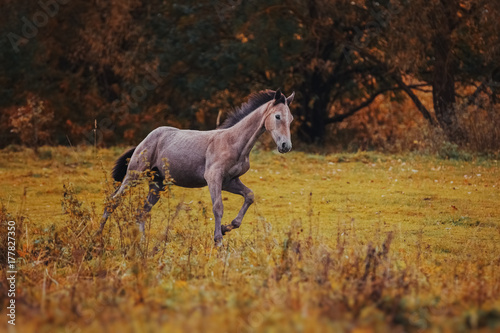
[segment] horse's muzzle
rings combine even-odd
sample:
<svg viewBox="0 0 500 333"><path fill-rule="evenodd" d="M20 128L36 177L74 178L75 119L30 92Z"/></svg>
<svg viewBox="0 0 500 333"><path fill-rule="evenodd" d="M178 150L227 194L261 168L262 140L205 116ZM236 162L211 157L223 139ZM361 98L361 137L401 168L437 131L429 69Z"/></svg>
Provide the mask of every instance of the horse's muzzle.
<svg viewBox="0 0 500 333"><path fill-rule="evenodd" d="M278 151L281 153L286 153L292 150L292 146L291 142L284 142L280 144L282 145L278 145Z"/></svg>

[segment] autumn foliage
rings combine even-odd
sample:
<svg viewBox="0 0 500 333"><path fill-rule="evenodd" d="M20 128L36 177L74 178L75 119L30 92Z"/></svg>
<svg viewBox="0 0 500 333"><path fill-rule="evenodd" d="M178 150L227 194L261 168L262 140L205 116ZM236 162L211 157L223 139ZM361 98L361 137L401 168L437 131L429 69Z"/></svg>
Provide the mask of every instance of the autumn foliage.
<svg viewBox="0 0 500 333"><path fill-rule="evenodd" d="M101 2L48 0L39 2L4 0L1 16L0 83L5 89L0 92L1 146L23 143L32 146L42 144L97 144L101 146L136 143L157 126L164 125L198 129L213 129L218 119L243 102L251 92L269 88L297 92L296 104L293 108L296 118L294 132L298 141L308 143L367 149L415 149L424 145L428 149L447 141L473 151L498 152L499 36L499 3L493 0L385 1L194 1L172 2L155 1ZM43 103L45 113L41 119L32 103ZM423 128L426 135L412 136ZM34 126L33 119L41 121Z"/></svg>

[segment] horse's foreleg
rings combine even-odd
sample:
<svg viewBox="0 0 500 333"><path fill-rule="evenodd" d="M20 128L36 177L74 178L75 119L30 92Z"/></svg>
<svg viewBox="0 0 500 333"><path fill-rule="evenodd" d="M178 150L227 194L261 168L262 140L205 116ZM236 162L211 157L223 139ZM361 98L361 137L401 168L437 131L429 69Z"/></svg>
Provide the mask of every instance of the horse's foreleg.
<svg viewBox="0 0 500 333"><path fill-rule="evenodd" d="M221 191L222 191L222 177L215 172L208 172L205 176L209 189L212 201L213 207L213 211L215 222L214 240L217 246L222 246L222 238L221 221L223 214L223 207Z"/></svg>
<svg viewBox="0 0 500 333"><path fill-rule="evenodd" d="M250 206L254 201L254 195L252 191L242 183L240 179L237 178L230 181L227 185L223 187L223 190L227 191L231 193L240 195L244 197L244 202L236 218L232 221L231 225L226 225L222 226L222 233L224 234L229 231L235 228L239 228L242 222L242 220L247 211Z"/></svg>

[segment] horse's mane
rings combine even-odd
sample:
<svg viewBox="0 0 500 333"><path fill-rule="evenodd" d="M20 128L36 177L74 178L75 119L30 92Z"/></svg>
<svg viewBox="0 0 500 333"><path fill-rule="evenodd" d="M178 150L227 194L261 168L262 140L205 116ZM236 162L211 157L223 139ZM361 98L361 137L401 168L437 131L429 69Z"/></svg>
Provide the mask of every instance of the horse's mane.
<svg viewBox="0 0 500 333"><path fill-rule="evenodd" d="M251 94L248 101L244 103L239 107L235 108L225 121L217 128L221 129L230 128L239 122L248 115L264 104L272 100L275 95L275 91L271 90L264 90L259 92ZM277 102L281 102L285 103L285 99L282 94L281 97Z"/></svg>

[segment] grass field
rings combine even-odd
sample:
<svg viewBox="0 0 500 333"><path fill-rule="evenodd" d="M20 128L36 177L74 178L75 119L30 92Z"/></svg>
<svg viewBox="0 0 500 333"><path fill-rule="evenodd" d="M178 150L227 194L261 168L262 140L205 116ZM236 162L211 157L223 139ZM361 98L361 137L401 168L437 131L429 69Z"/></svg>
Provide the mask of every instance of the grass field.
<svg viewBox="0 0 500 333"><path fill-rule="evenodd" d="M223 248L214 248L211 203L208 190L170 187L152 211L145 238L141 239L134 221L135 212L146 195L147 187L139 186L132 190L107 224L103 237L94 237L106 197L112 189L109 172L115 159L123 152L122 148L99 150L43 147L37 156L30 150L0 150L0 179L2 276L6 270L7 220L16 221L17 256L16 327L18 332L158 332L296 332L425 332L500 331L500 164L494 159L452 160L409 154L399 156L370 153L316 155L294 152L285 155L257 150L251 153L251 169L241 180L255 192L256 199L239 228L225 235ZM225 210L223 223L228 224L240 209L242 198L223 192ZM1 281L2 317L0 332L7 328L7 284Z"/></svg>

